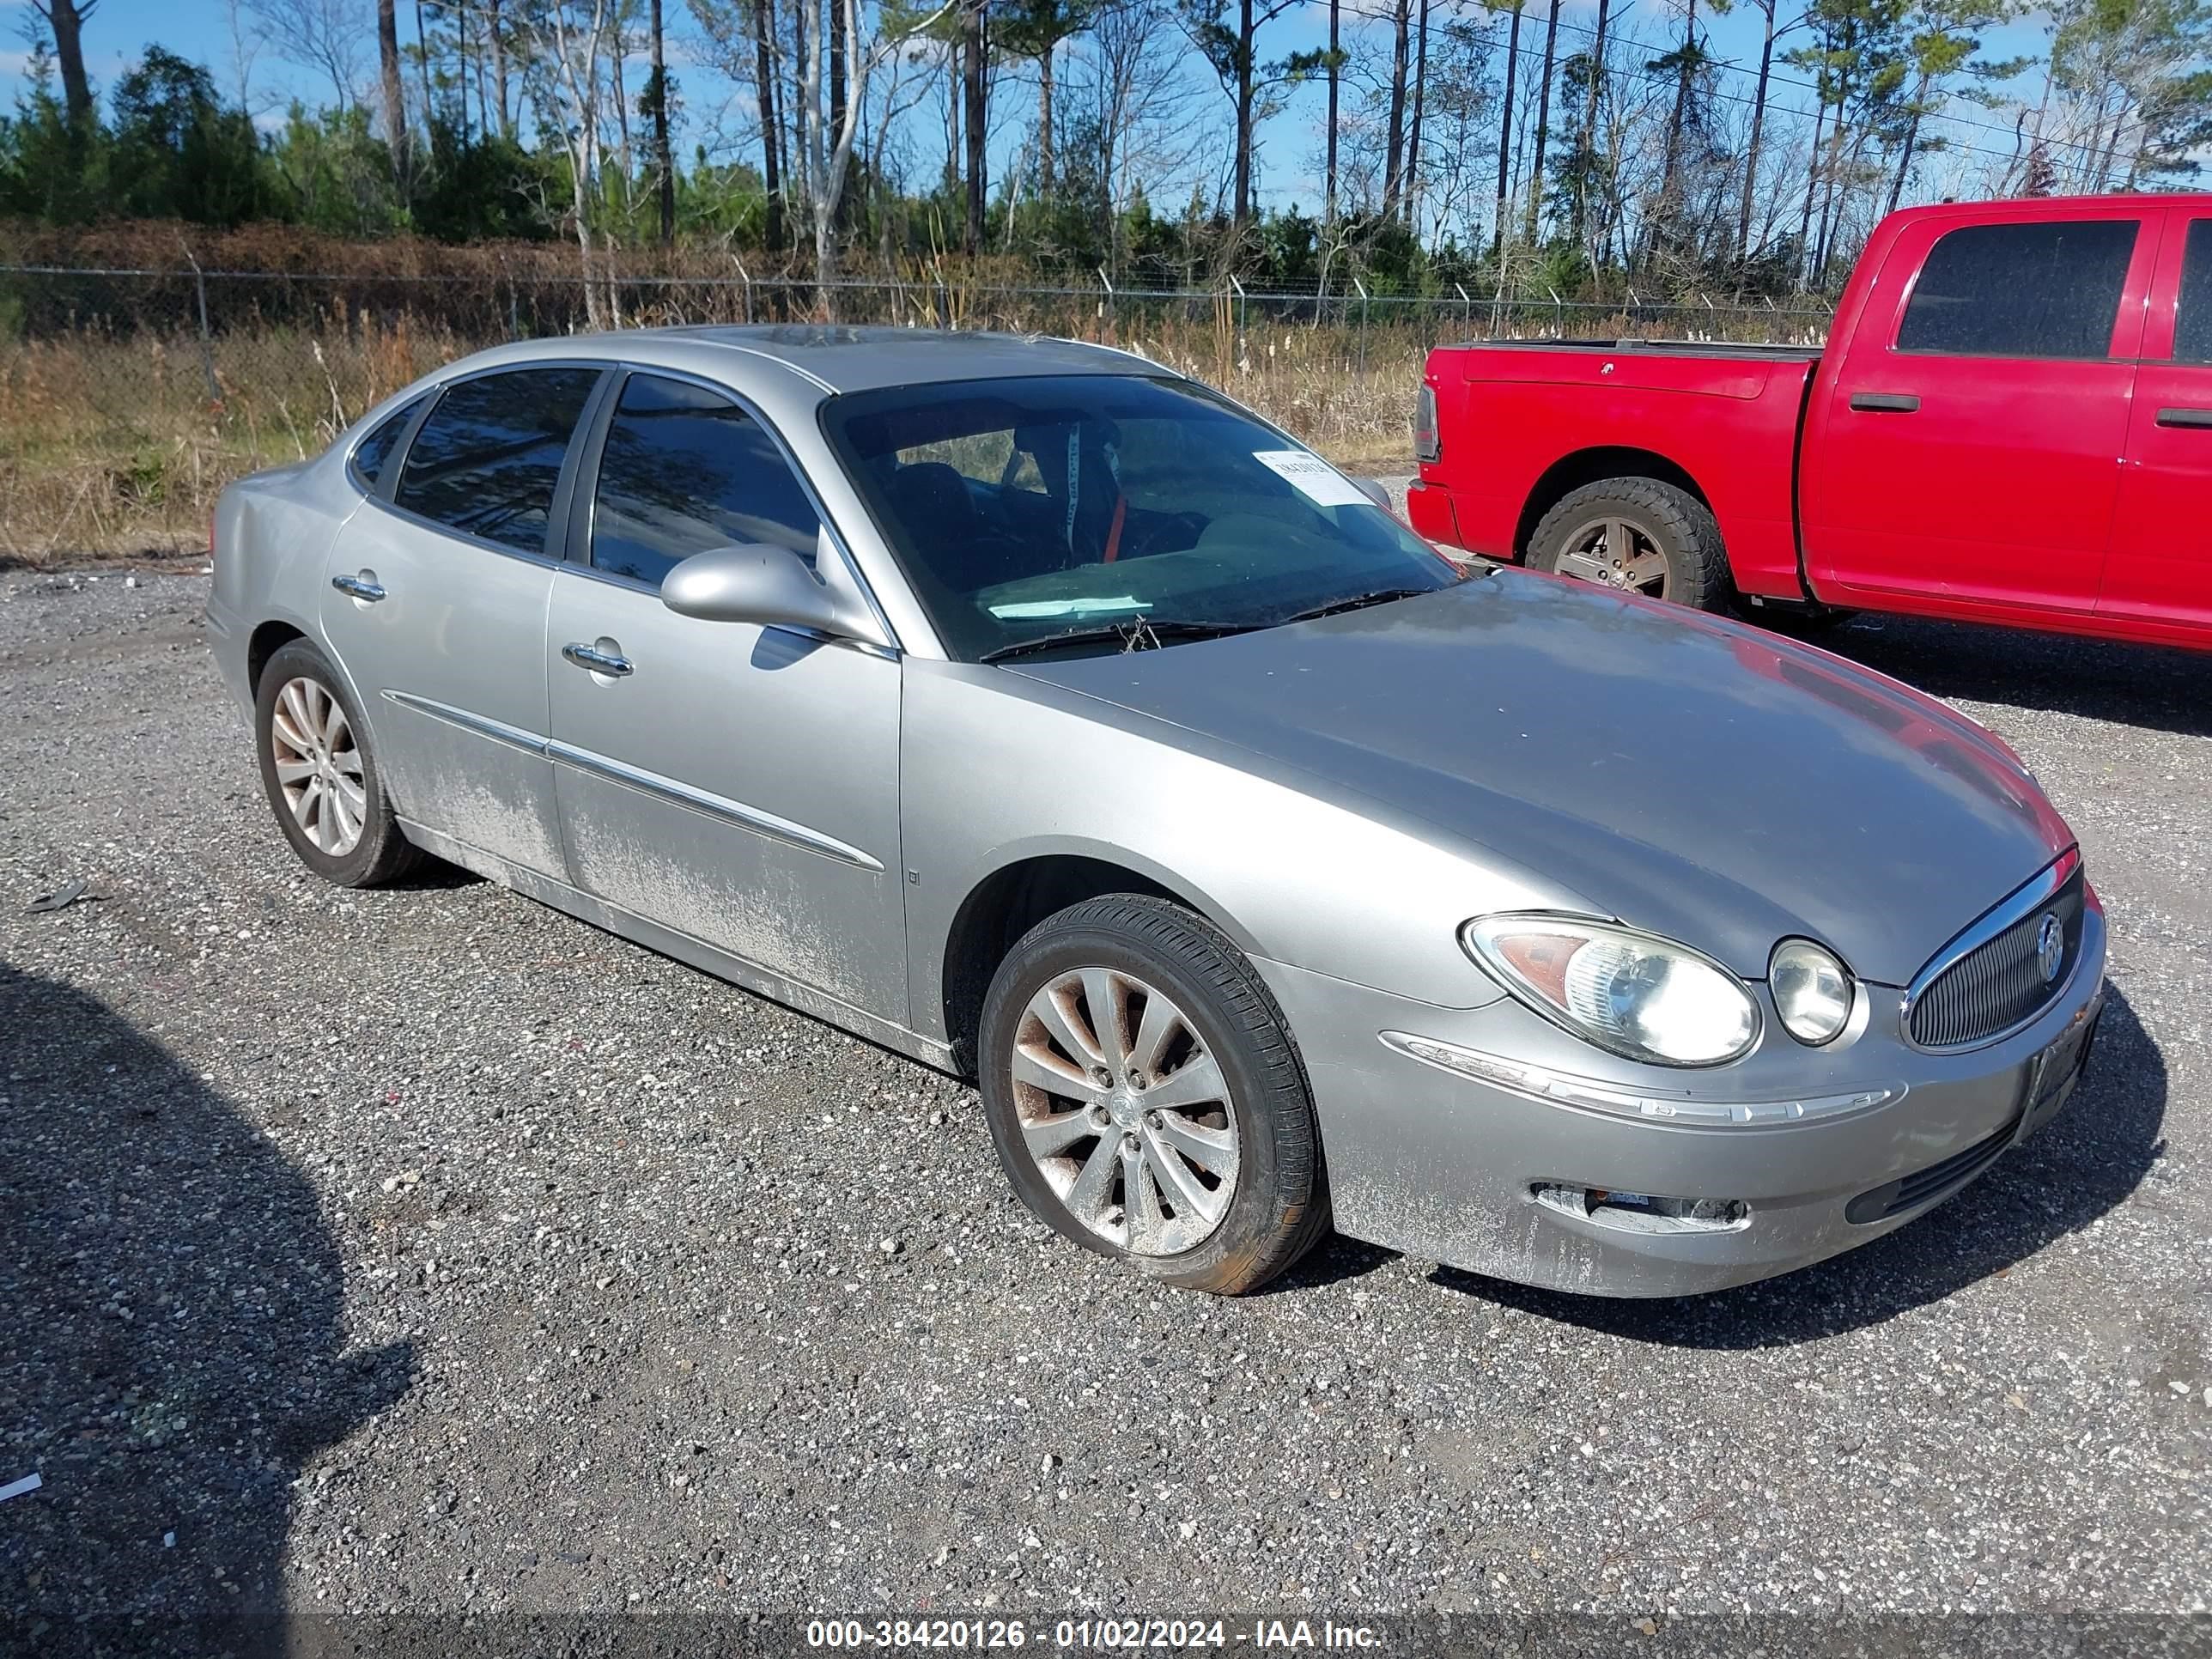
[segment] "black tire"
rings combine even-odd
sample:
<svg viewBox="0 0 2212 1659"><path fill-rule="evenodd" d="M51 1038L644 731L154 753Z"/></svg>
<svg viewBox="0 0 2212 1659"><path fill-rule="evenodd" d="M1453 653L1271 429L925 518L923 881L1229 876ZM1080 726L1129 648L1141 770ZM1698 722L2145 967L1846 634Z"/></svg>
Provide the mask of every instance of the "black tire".
<svg viewBox="0 0 2212 1659"><path fill-rule="evenodd" d="M1625 477L1600 481L1572 490L1543 515L1530 539L1528 559L1531 568L1557 574L1579 530L1598 519L1616 518L1625 521L1665 558L1667 568L1662 587L1653 597L1712 612L1729 610L1735 599L1725 550L1717 524L1710 510L1690 494L1671 484L1647 477Z"/></svg>
<svg viewBox="0 0 2212 1659"><path fill-rule="evenodd" d="M335 885L356 888L384 884L404 876L416 866L423 854L404 835L382 785L367 724L341 679L314 645L297 639L279 649L264 666L256 690L255 732L263 787L280 830L306 866ZM362 786L366 800L359 839L348 851L334 855L313 844L288 805L277 776L272 724L283 687L298 678L315 681L342 709L362 765Z"/></svg>
<svg viewBox="0 0 2212 1659"><path fill-rule="evenodd" d="M1292 1266L1328 1231L1328 1210L1321 1146L1307 1079L1280 1010L1246 958L1219 930L1182 908L1149 896L1114 895L1076 904L1039 922L1015 945L994 976L982 1008L979 1043L980 1091L1002 1165L1022 1201L1065 1237L1172 1286L1228 1296L1253 1291ZM1237 1168L1227 1210L1212 1232L1195 1246L1175 1255L1144 1255L1124 1249L1085 1226L1060 1198L1024 1145L1012 1071L1015 1040L1030 1000L1054 979L1082 968L1104 968L1156 987L1172 1001L1221 1066L1237 1133Z"/></svg>

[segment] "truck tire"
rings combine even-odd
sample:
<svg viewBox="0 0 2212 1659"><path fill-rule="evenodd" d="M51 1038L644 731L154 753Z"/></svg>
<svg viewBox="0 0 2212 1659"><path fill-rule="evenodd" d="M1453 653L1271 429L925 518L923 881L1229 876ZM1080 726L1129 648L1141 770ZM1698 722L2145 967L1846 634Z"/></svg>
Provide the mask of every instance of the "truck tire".
<svg viewBox="0 0 2212 1659"><path fill-rule="evenodd" d="M1528 562L1532 568L1702 610L1719 611L1729 610L1735 593L1720 530L1709 508L1676 486L1648 477L1624 477L1595 482L1571 491L1543 515L1529 542Z"/></svg>

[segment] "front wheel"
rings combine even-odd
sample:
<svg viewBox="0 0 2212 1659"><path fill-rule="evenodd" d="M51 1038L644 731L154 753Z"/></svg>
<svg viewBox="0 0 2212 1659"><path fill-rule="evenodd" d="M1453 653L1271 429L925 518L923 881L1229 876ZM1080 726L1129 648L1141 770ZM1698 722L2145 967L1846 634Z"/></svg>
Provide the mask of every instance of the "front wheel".
<svg viewBox="0 0 2212 1659"><path fill-rule="evenodd" d="M1065 1237L1175 1286L1231 1295L1255 1289L1292 1265L1326 1229L1328 1212L1318 1133L1304 1073L1273 997L1233 944L1197 915L1150 896L1118 895L1083 902L1045 920L1018 941L994 976L982 1012L979 1060L982 1099L1000 1158L1018 1196Z"/></svg>
<svg viewBox="0 0 2212 1659"><path fill-rule="evenodd" d="M1650 477L1620 477L1589 483L1571 492L1544 514L1529 541L1528 563L1534 568L1698 609L1725 611L1734 595L1723 542L1711 509L1685 490Z"/></svg>

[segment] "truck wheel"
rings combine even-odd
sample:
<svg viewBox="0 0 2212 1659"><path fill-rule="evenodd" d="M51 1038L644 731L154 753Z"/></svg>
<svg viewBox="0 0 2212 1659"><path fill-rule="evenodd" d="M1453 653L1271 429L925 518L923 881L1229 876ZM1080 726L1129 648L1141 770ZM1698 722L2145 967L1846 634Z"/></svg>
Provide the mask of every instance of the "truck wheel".
<svg viewBox="0 0 2212 1659"><path fill-rule="evenodd" d="M1327 1229L1328 1211L1317 1126L1304 1069L1273 997L1235 945L1196 915L1152 896L1117 894L1079 903L1042 921L1023 937L995 973L982 1010L979 1048L980 1093L1000 1158L1018 1197L1062 1236L1167 1285L1227 1295L1252 1291L1295 1263Z"/></svg>
<svg viewBox="0 0 2212 1659"><path fill-rule="evenodd" d="M1529 542L1528 563L1535 568L1706 611L1724 611L1734 596L1726 554L1717 524L1708 508L1680 488L1648 477L1618 477L1588 484L1571 491L1543 516Z"/></svg>

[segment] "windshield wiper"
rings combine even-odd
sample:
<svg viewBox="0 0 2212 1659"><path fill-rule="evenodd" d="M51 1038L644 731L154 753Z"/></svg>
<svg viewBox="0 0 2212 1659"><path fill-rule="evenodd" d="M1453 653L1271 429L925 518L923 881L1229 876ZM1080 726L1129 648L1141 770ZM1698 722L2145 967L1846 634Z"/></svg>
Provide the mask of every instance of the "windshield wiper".
<svg viewBox="0 0 2212 1659"><path fill-rule="evenodd" d="M1279 626L1316 619L1376 605L1442 591L1440 588L1400 586L1380 589L1334 600L1290 614L1269 619L1268 626Z"/></svg>
<svg viewBox="0 0 2212 1659"><path fill-rule="evenodd" d="M1135 617L1125 623L1079 627L997 647L982 653L976 660L988 664L1057 647L1094 643L1116 643L1127 652L1156 647L1165 641L1212 638L1247 631L1260 624L1243 622L1207 622L1187 619Z"/></svg>

